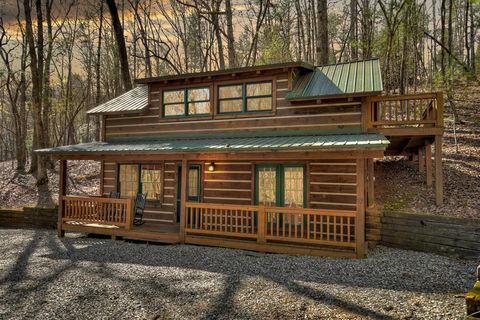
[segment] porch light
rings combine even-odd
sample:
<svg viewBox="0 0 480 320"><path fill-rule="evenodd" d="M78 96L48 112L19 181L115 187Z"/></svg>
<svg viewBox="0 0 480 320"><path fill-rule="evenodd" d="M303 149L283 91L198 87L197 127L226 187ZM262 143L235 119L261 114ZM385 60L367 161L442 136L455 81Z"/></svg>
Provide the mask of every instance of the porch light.
<svg viewBox="0 0 480 320"><path fill-rule="evenodd" d="M209 172L213 172L215 170L215 166L214 162L210 162L210 164L208 166L208 170Z"/></svg>

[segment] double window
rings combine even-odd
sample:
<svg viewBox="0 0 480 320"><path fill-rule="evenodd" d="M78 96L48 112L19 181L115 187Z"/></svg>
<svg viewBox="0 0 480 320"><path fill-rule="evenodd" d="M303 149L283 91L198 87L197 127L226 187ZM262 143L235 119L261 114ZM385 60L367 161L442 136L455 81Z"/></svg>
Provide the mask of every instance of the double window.
<svg viewBox="0 0 480 320"><path fill-rule="evenodd" d="M196 88L186 88L171 90L167 90L163 91L163 117L180 117L193 116L206 115L210 114L210 87L198 87Z"/></svg>
<svg viewBox="0 0 480 320"><path fill-rule="evenodd" d="M305 206L305 194L306 190L305 177L305 170L303 165L287 164L283 165L279 164L265 164L257 166L256 175L256 199L258 204L262 204L267 206L290 207L296 208ZM302 215L286 216L285 218L287 223L297 224L301 223ZM268 216L267 219L269 222L272 217Z"/></svg>
<svg viewBox="0 0 480 320"><path fill-rule="evenodd" d="M157 164L121 164L119 167L119 179L118 177L119 186L118 190L120 191L121 196L134 197L139 193L147 193L147 200L159 200L161 196L161 166Z"/></svg>
<svg viewBox="0 0 480 320"><path fill-rule="evenodd" d="M265 111L272 110L273 100L272 91L273 93L272 85L272 81L268 81L264 82L259 82L245 83L230 85L223 85L218 87L218 113L221 114L251 112Z"/></svg>

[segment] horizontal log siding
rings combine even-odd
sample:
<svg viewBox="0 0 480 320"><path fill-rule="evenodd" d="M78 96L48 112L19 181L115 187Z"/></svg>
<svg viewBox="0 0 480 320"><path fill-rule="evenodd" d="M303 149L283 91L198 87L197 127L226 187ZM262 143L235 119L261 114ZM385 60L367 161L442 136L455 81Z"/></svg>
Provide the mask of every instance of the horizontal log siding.
<svg viewBox="0 0 480 320"><path fill-rule="evenodd" d="M336 160L325 160L311 161L309 164L309 177L308 181L309 185L309 208L333 209L356 210L356 186L357 182L356 169L356 160Z"/></svg>
<svg viewBox="0 0 480 320"><path fill-rule="evenodd" d="M114 162L104 162L103 167L103 173L102 177L103 177L102 181L103 185L103 191L104 195L108 195L111 192L115 192L117 188L117 164Z"/></svg>
<svg viewBox="0 0 480 320"><path fill-rule="evenodd" d="M204 165L205 170L203 174L203 203L241 204L248 205L253 203L253 192L252 188L253 184L253 179L252 164L249 162L215 162L215 171L211 172L207 170L209 164Z"/></svg>
<svg viewBox="0 0 480 320"><path fill-rule="evenodd" d="M247 79L253 81L267 77L273 77L276 101L273 112L253 114L229 115L219 115L195 118L162 119L160 115L162 103L161 98L162 90L170 86L163 84L152 84L151 91L151 103L149 109L141 114L131 114L106 116L106 138L118 137L159 135L164 133L175 134L201 134L226 132L264 131L287 130L330 130L360 128L361 124L361 100L335 99L325 99L321 101L311 100L313 101L291 102L284 99L288 91L288 75L286 71L281 73L261 75ZM215 80L215 84L221 84L222 80ZM212 92L212 99L215 99L215 92ZM246 78L238 78L239 83ZM235 78L224 78L230 81ZM176 86L174 82L171 86Z"/></svg>
<svg viewBox="0 0 480 320"><path fill-rule="evenodd" d="M163 182L162 206L158 208L154 208L157 210L157 214L153 213L153 209L149 210L151 211L145 215L146 218L157 219L165 222L169 222L173 223L176 222L176 194L177 178L178 163L173 161L168 161L164 163Z"/></svg>

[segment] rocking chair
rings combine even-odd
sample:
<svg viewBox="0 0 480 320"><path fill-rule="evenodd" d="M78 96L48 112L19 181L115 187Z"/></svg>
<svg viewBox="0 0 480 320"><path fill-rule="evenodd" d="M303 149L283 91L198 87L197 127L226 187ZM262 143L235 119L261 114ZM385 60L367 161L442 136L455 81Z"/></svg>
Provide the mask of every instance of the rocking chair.
<svg viewBox="0 0 480 320"><path fill-rule="evenodd" d="M143 193L145 194L137 194L136 199L135 197L134 217L134 225L140 225L144 223L143 219L143 215L146 203L147 193Z"/></svg>
<svg viewBox="0 0 480 320"><path fill-rule="evenodd" d="M120 192L112 192L114 191L110 192L108 197L111 198L116 198L116 199L120 198Z"/></svg>

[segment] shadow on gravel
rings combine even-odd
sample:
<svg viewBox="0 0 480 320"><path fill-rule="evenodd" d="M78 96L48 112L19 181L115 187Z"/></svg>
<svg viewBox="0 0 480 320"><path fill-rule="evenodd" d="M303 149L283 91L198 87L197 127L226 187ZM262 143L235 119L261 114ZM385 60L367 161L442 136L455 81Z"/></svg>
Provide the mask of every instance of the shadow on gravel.
<svg viewBox="0 0 480 320"><path fill-rule="evenodd" d="M21 253L16 260L14 265L9 272L6 273L5 276L0 279L0 285L8 283L12 284L12 289L16 282L23 279L25 277L26 271L28 264L30 258L38 246L41 239L40 235L40 231L36 230L32 236L32 237Z"/></svg>
<svg viewBox="0 0 480 320"><path fill-rule="evenodd" d="M374 252L373 257L360 260L272 254L253 254L248 251L185 245L156 245L138 244L102 239L80 238L57 238L53 231L35 230L21 246L18 256L12 265L0 279L1 301L16 301L10 313L0 315L8 318L15 317L14 310L28 310L28 315L34 316L47 306L52 313L59 315L82 301L102 302L95 297L106 296L111 304L123 296L150 305L153 298L157 301L149 312L164 318L171 311L163 307L180 295L185 306L197 304L201 297L212 297L204 302L206 313L203 319L227 318L258 318L256 311L235 308L236 295L244 289L241 283L255 278L262 279L258 287L247 290L258 290L258 299L270 299L263 295L265 283L274 283L296 295L324 305L339 308L359 317L367 317L373 319L395 319L389 315L350 300L346 294L352 288L368 288L440 294L463 290L454 279L460 276L448 266L457 262L438 256L428 256L424 254L383 248ZM84 282L93 279L104 279L115 286L115 290L99 285L87 285L68 299L60 299L53 304L45 300L60 283L64 289L71 277L80 274ZM206 278L211 277L222 282L215 287L194 285L200 274L196 272L178 276L179 269L207 272L199 276ZM122 318L122 309L113 309L112 318ZM117 272L126 268L119 265L128 265L128 273ZM332 285L338 286L340 293L332 292ZM272 318L282 319L282 315L276 315L272 309ZM173 268L171 277L168 268ZM157 274L158 268L162 268L162 272ZM440 270L435 267L442 264Z"/></svg>
<svg viewBox="0 0 480 320"><path fill-rule="evenodd" d="M65 273L76 266L75 258L71 259L68 263L64 263L55 269L51 269L42 277L33 277L28 274L29 261L37 249L43 246L47 247L53 252L71 252L75 248L68 243L65 243L66 250L59 245L54 234L46 230L42 230L38 229L31 235L31 239L16 260L14 265L0 281L0 287L5 286L4 294L0 296L0 302L7 298L18 297L16 307L24 310L28 310L28 314L33 317L41 310L47 302L44 299L50 289L51 284ZM16 317L15 311L10 314L1 314L7 319ZM31 303L32 300L37 303Z"/></svg>
<svg viewBox="0 0 480 320"><path fill-rule="evenodd" d="M305 286L304 282L319 284L343 286L347 290L360 287L428 293L452 293L452 287L458 286L453 280L458 274L448 274L435 272L435 258L429 257L431 265L426 264L422 253L411 253L392 258L391 249L381 250L375 254L374 259L369 258L361 260L282 255L278 254L251 254L247 251L184 245L163 245L155 246L100 239L72 238L57 239L53 233L47 233L47 243L51 253L42 256L42 258L64 261L62 266L38 281L38 285L25 289L18 289L24 294L34 294L39 297L46 288L46 283L52 282L67 270L75 267L82 262L95 262L96 268L86 271L122 284L126 291L133 291L135 297L145 297L151 291L158 293L159 298L167 299L180 295L192 300L192 304L202 293L202 289L196 288L179 291L169 278L158 278L152 279L142 274L133 287L131 275L118 274L111 271L112 264L124 264L144 266L181 268L216 273L225 276L225 283L219 296L209 307L206 319L214 318L218 315L231 314L238 318L240 310L231 310L235 294L239 289L242 277L262 277L268 281L273 281L294 293L325 304L338 307L356 314L376 319L392 319L388 315L362 306L325 291ZM18 260L15 271L4 279L3 283L10 281L13 289L15 282L22 277L29 256L38 244L35 236ZM438 257L438 263L450 263L445 257ZM422 278L417 277L418 269L427 269L421 272ZM253 315L243 314L247 319Z"/></svg>

